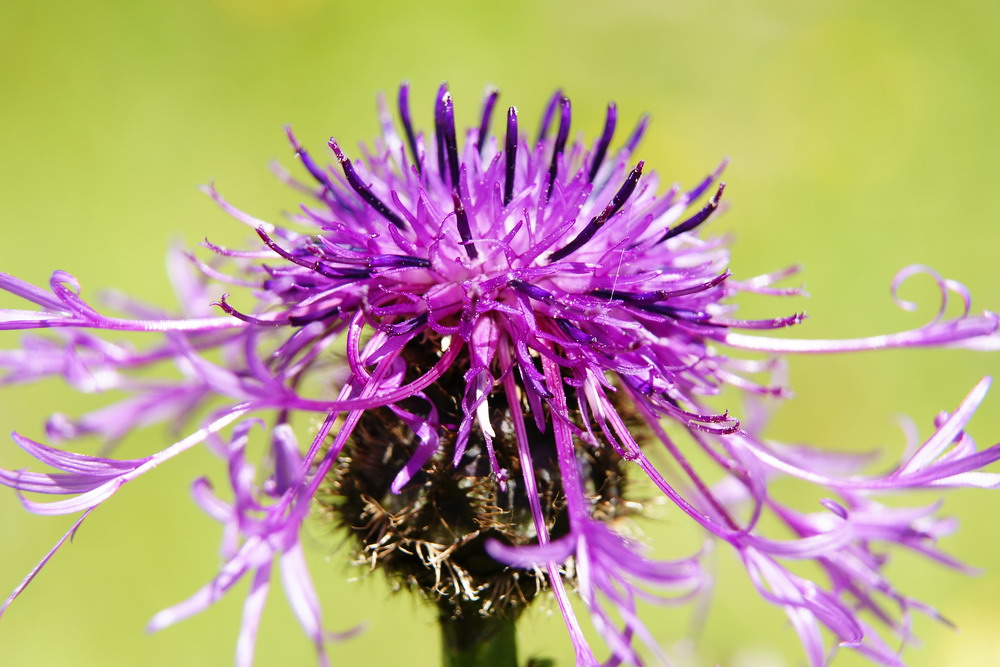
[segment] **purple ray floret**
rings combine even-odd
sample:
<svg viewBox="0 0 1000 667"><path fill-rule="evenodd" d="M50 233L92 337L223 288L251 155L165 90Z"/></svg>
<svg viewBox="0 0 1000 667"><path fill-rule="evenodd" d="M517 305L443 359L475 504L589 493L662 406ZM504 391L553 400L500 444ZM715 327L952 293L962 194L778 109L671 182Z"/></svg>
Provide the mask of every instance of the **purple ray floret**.
<svg viewBox="0 0 1000 667"><path fill-rule="evenodd" d="M754 321L734 317L737 294L796 295L798 288L777 286L796 269L743 279L732 276L726 244L704 233L719 214L723 183L705 203L725 164L689 189L662 188L658 174L633 157L649 123L646 115L621 147L612 147L619 110L609 105L603 131L594 142L570 141L571 102L559 91L550 99L534 142L510 106L503 129L489 134L498 91L488 89L477 126L458 132L453 99L444 84L432 102L433 139L415 129L406 84L396 98L402 137L383 104L383 135L371 151L346 152L331 139L326 157L307 152L288 130L293 149L315 186L291 183L312 197L285 227L265 222L230 206L212 187L207 190L225 212L257 232L249 250L231 250L206 242L212 261L179 254L169 264L182 304L174 315L122 299L107 307L91 305L73 276L56 270L46 290L0 272L0 288L28 302L26 309L0 309L0 330L27 330L19 348L0 350L0 384L16 384L58 376L78 391L111 392L107 407L73 418L57 413L45 426L45 444L15 432L13 441L51 471L0 470L0 484L16 489L28 511L48 515L81 513L67 533L6 600L2 613L94 509L160 463L202 444L227 461L229 489L217 496L204 476L191 487L198 504L224 527L223 564L216 579L151 621L154 631L202 611L246 578L251 583L238 643L237 665L248 666L274 565L321 664L327 664L327 642L343 636L326 631L303 555L301 532L327 485L372 420L390 414L413 445L406 458L387 472L393 494L412 492L433 465L476 471L512 497L524 498L527 541L486 540L491 567L533 570L555 597L579 664L640 663L662 652L641 617L645 604L679 604L699 595L708 580L698 553L678 560L659 560L601 511L592 463L602 456L658 489L671 506L736 555L764 600L784 608L812 666L826 664L830 640L883 664L903 664L881 635L886 628L908 641L910 611L936 612L893 586L883 569L886 549L904 549L950 567L964 567L934 544L955 526L937 514L938 505L888 508L878 495L905 489L998 488L1000 475L982 469L1000 458L1000 445L979 449L964 429L990 386L983 378L952 412L939 413L928 436L887 473L869 474L866 459L766 441L737 404L719 413L712 398L728 387L749 396L784 396L780 358L758 356L936 346L997 350L1000 320L993 312L973 313L966 288L923 267L904 268L891 288L917 274L929 275L939 287L943 307L932 321L907 331L843 340L769 337L761 331L798 325L799 312ZM128 460L74 453L74 439L92 435L109 444L149 424L189 424L189 435L143 458ZM769 484L784 476L815 486L824 501L807 509L786 506L769 494ZM569 598L579 596L601 641L588 640ZM819 576L809 581L786 566L795 559L813 561ZM448 382L460 411L447 414L436 401ZM251 461L247 442L261 433L267 443L262 461ZM311 432L291 428L296 412L318 415ZM119 331L144 333L144 346L115 340ZM946 317L949 295L964 305L957 317ZM550 521L556 502L565 521Z"/></svg>

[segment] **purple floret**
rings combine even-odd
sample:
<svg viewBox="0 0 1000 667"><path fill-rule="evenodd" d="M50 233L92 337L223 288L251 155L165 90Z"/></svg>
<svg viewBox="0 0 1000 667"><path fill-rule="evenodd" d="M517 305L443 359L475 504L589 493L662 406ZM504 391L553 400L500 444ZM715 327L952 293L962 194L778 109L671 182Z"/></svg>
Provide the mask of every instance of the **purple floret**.
<svg viewBox="0 0 1000 667"><path fill-rule="evenodd" d="M0 329L59 329L48 336L27 333L19 350L0 351L0 382L14 384L58 375L79 391L123 391L127 397L77 419L55 414L46 427L48 440L61 444L92 433L111 443L148 424L201 420L189 435L145 458L127 461L79 454L14 434L14 441L55 473L0 470L0 483L24 493L67 496L51 502L22 499L32 513L83 515L7 600L1 614L87 516L125 484L188 448L204 443L228 463L231 502L218 498L204 477L192 486L197 503L224 527L223 565L217 577L185 601L155 616L154 631L205 609L245 576L251 578L236 663L248 665L275 561L299 621L326 665L326 642L336 637L322 626L319 599L306 568L299 534L316 497L363 416L386 407L411 431L416 446L406 465L390 472L394 494L407 487L442 447L455 465L477 455L500 488L519 487L528 498L535 544L488 543L486 549L500 564L541 572L556 597L580 665L599 664L568 598L577 592L614 663L642 663L637 640L658 656L660 649L641 620L640 603L680 603L698 594L708 580L697 554L675 561L653 561L638 542L596 516L583 469L584 451L608 447L706 532L735 551L763 598L784 608L813 665L825 664L830 655L823 627L834 641L886 665L902 660L858 613L872 615L905 641L909 636L908 610L934 611L895 589L882 572L884 547L905 548L951 567L963 567L933 544L954 525L936 516L937 506L889 509L876 500L877 494L905 489L1000 486L1000 476L981 469L1000 458L1000 444L980 450L963 430L989 387L984 378L952 413L939 414L932 434L887 475L865 475L866 460L780 445L741 423L738 408L719 414L706 400L730 386L750 395L785 396L778 360L741 360L739 352L819 353L934 346L998 349L998 316L972 313L966 288L923 267L905 268L891 288L915 273L930 274L941 288L942 308L935 320L910 331L848 340L775 339L759 332L796 325L804 318L796 312L762 320L737 319L730 298L743 291L784 297L800 290L776 285L796 269L743 279L732 277L725 241L702 234L724 207L721 165L691 189L667 188L635 153L649 120L644 116L620 148L613 144L620 111L610 104L602 133L593 143L571 142L571 102L558 90L546 108L537 138L524 133L512 106L499 133L490 134L497 91L488 90L478 126L457 132L453 99L444 85L434 99L434 137L415 130L407 85L398 94L401 136L383 102L381 140L352 156L331 138L326 156L308 153L288 129L288 138L312 183L282 178L311 197L286 227L264 222L231 206L212 187L206 190L229 215L254 229L260 242L245 251L205 243L212 259L179 256L170 266L183 309L172 316L123 301L114 317L88 304L71 275L56 270L47 290L0 273L0 287L41 309L0 311ZM812 483L828 498L814 514L787 507L768 494L768 485L783 475ZM558 474L569 529L552 536L537 484L545 465ZM425 392L456 369L464 383L461 420L446 422ZM316 412L323 424L302 449L290 424L294 412ZM493 447L501 427L513 429L517 469L504 468ZM261 462L247 460L246 444L254 428L268 429L270 445ZM812 560L826 574L823 581L807 580L784 567L787 560ZM104 336L115 331L145 332L151 341L139 350ZM420 345L434 361L414 371L404 353ZM551 436L556 452L540 456L530 433ZM945 318L949 293L965 304L959 317ZM761 526L763 517L784 528L779 540ZM658 462L666 456L680 473L667 477ZM703 471L692 462L704 454L712 465ZM499 402L507 408L499 422L490 410Z"/></svg>

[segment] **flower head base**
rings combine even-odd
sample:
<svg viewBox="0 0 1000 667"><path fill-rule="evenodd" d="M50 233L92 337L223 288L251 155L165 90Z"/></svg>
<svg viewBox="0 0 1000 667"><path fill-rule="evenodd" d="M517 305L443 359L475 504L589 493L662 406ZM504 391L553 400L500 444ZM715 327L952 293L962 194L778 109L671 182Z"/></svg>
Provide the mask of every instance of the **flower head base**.
<svg viewBox="0 0 1000 667"><path fill-rule="evenodd" d="M984 379L893 474L863 477L863 462L768 444L731 414L712 411L705 400L728 386L753 394L782 396L784 389L767 378L777 363L740 360L731 351L826 352L935 345L996 348L997 315L972 315L964 287L918 269L937 278L943 299L956 292L966 305L962 315L896 334L841 341L778 339L752 332L798 324L798 313L764 320L738 320L728 299L741 291L787 296L798 290L774 286L794 270L738 281L731 276L723 240L698 236L723 202L722 165L693 187L661 189L656 174L633 156L648 122L644 117L621 147L613 148L619 112L610 104L602 134L593 144L570 142L571 104L560 92L552 97L535 137L523 131L511 106L502 133L490 134L497 92L487 92L480 125L459 136L451 96L443 85L435 99L433 136L415 131L405 84L397 98L401 133L382 104L383 140L354 159L331 139L332 167L313 157L288 130L289 138L313 185L280 175L312 198L286 229L256 219L207 191L230 215L254 228L262 244L244 252L205 243L219 260L174 265L185 314L173 319L127 303L128 318L106 316L85 302L73 277L56 271L47 291L0 273L0 287L42 307L41 311L0 311L0 329L63 329L62 340L25 338L24 351L0 356L9 383L60 374L81 390L125 389L131 396L95 415L49 421L48 437L58 442L94 432L110 441L141 425L184 417L204 418L204 426L163 451L133 462L74 454L15 435L16 442L60 474L0 470L0 482L24 492L71 496L48 504L24 500L30 511L52 514L85 512L81 519L125 484L173 455L204 441L228 462L232 499L224 502L204 479L194 483L195 500L225 526L224 565L217 578L189 599L153 619L155 629L204 609L246 574L253 578L237 655L246 665L275 561L296 612L324 662L326 639L298 535L309 514L333 515L357 536L359 559L380 565L429 598L449 617L516 616L542 588L552 588L581 665L597 663L568 599L567 580L577 589L615 662L641 663L635 639L658 651L638 613L639 601L678 602L696 594L705 578L697 557L667 562L652 560L616 524L637 507L625 497L625 474L645 478L706 531L734 548L764 598L785 608L814 665L826 661L822 626L840 643L890 665L899 659L855 613L866 609L905 637L907 609L929 609L896 591L883 575L880 543L900 545L952 566L932 541L951 527L928 508L888 511L872 498L877 491L950 486L998 486L1000 477L979 470L1000 457L1000 445L979 451L963 430L989 384ZM828 489L823 512L807 515L776 502L766 485L776 475L791 475ZM261 474L245 455L247 438L259 420L253 413L276 416ZM158 340L138 352L95 336L89 329L147 331ZM289 415L301 411L320 414L323 420L305 451L298 446ZM814 559L828 575L826 583L806 581L782 566L786 559ZM151 383L144 369L173 362L183 379ZM786 527L785 540L763 535L757 523L765 512ZM682 474L669 477L652 462L653 448L663 448ZM718 468L699 472L691 462L690 448L701 449ZM212 281L251 291L232 301ZM215 297L224 314L215 317L204 308ZM903 620L889 614L885 602L901 605Z"/></svg>

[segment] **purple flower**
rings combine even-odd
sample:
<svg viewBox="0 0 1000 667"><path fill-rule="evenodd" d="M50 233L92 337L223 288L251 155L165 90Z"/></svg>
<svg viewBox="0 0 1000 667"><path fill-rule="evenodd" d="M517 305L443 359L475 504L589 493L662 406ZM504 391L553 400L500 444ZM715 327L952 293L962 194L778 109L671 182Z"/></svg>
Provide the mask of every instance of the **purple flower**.
<svg viewBox="0 0 1000 667"><path fill-rule="evenodd" d="M512 106L499 133L490 134L497 92L487 92L480 125L458 136L451 96L443 85L435 99L433 134L415 131L405 84L398 97L399 132L383 102L381 141L351 157L332 139L325 159L310 154L288 129L288 136L312 183L278 175L309 198L287 227L264 222L231 206L211 187L206 190L228 214L253 228L261 241L245 251L204 243L213 257L178 256L171 267L183 311L173 315L120 299L116 317L90 306L73 276L57 270L46 290L0 273L0 286L40 309L0 311L0 329L54 329L51 336L25 335L20 349L0 352L5 384L60 376L81 392L123 391L128 397L76 419L55 414L46 425L46 440L60 444L91 433L112 444L128 432L153 423L196 422L189 435L144 459L124 460L73 453L14 433L14 442L56 472L0 471L0 482L22 493L66 496L46 503L23 497L25 508L40 514L83 514L8 599L4 610L90 513L127 483L187 449L204 443L227 462L231 488L220 498L203 477L192 486L196 502L223 525L223 568L202 590L152 619L154 631L203 610L246 576L251 580L237 652L237 664L248 665L275 561L290 601L324 665L328 640L299 539L304 521L334 518L356 534L358 558L381 565L455 618L518 614L541 589L554 593L580 664L598 664L597 654L610 651L609 664L641 663L638 642L659 651L641 620L641 603L677 603L697 595L707 579L696 554L680 561L653 561L615 520L636 511L626 481L646 478L715 540L734 549L763 598L784 608L814 666L829 659L824 635L883 664L901 664L897 653L858 614L872 616L904 640L909 638L909 611L935 612L894 587L881 571L886 547L909 549L951 567L963 567L933 544L954 525L936 516L937 506L891 509L877 502L880 493L917 488L1000 485L1000 476L981 469L1000 457L1000 444L980 451L963 430L989 387L986 378L886 475L865 475L866 459L770 443L734 413L713 411L707 400L729 385L751 395L782 397L781 362L740 359L740 352L819 353L930 346L997 349L999 318L993 313L972 314L967 290L924 267L905 268L891 288L917 272L934 277L943 303L937 318L914 330L845 341L774 338L760 332L799 324L799 313L757 321L736 318L730 298L743 291L784 297L800 290L775 286L795 269L741 280L731 276L725 243L699 234L723 205L722 164L692 188L664 187L634 154L648 123L645 116L622 144L615 143L618 109L610 104L602 133L594 143L570 142L571 104L560 92L551 97L537 134L524 131ZM770 481L785 475L814 484L828 497L813 514L785 506L767 493ZM589 644L568 598L574 589L606 646ZM301 448L290 421L295 412L318 414L321 424ZM264 461L248 461L246 444L257 427L269 433ZM816 582L785 568L793 560L814 560L825 576ZM114 331L146 332L151 341L139 349L112 340ZM949 294L964 302L961 317L945 318ZM653 462L665 454L681 473L669 477ZM785 528L779 540L760 526L763 517ZM695 448L713 467L701 471L691 462Z"/></svg>

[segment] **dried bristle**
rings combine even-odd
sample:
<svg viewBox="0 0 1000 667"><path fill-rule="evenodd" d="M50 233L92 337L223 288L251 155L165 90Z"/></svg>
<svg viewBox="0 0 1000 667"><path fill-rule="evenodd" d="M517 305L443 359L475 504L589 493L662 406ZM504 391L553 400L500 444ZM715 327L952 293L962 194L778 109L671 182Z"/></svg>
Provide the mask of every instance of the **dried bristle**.
<svg viewBox="0 0 1000 667"><path fill-rule="evenodd" d="M457 426L462 418L463 367L457 365L426 391L442 420L441 445L433 457L397 495L390 488L395 475L411 457L418 441L412 432L388 407L369 411L363 416L318 499L323 510L356 538L356 563L385 571L393 580L435 602L441 613L451 617L503 615L516 618L547 585L544 577L504 566L486 553L484 546L489 538L520 546L538 542L521 480L517 448L506 403L495 395L490 404L497 460L511 475L505 492L491 475L483 437L474 429L465 455L457 468L452 461ZM595 505L594 514L608 521L630 513L636 504L624 502L625 481L622 458L608 446L580 446L579 454ZM526 414L536 480L551 538L558 539L569 531L553 438L535 430L526 401L522 407ZM404 351L410 374L416 377L432 365L438 353L433 343L414 341ZM400 406L409 411L427 411L427 402L411 398Z"/></svg>

